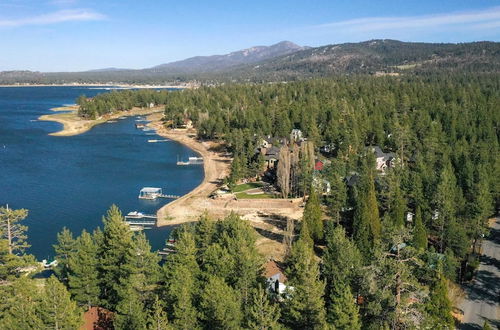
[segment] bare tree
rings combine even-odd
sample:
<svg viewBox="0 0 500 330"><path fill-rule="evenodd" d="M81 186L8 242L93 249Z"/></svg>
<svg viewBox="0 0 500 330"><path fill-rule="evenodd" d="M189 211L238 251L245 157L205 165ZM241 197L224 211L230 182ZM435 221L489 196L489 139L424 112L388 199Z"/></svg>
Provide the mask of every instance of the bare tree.
<svg viewBox="0 0 500 330"><path fill-rule="evenodd" d="M277 184L282 194L282 197L285 198L289 196L290 190L290 152L289 147L286 145L280 148L279 158L277 172Z"/></svg>
<svg viewBox="0 0 500 330"><path fill-rule="evenodd" d="M14 252L22 252L30 246L26 241L27 237L25 233L27 229L27 226L21 225L20 222L26 218L29 212L25 209L21 209L15 210L11 209L7 206L5 207L0 207L0 238L7 240L8 246L8 250L9 254L14 254Z"/></svg>
<svg viewBox="0 0 500 330"><path fill-rule="evenodd" d="M295 228L295 220L291 218L287 217L287 222L286 227L283 238L283 243L285 246L285 254L286 256L290 255L294 236Z"/></svg>

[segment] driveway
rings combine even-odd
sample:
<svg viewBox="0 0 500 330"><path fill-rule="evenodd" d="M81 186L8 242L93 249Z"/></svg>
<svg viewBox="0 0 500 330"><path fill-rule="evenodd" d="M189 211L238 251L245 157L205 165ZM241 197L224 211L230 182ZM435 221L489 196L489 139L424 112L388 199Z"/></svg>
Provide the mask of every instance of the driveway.
<svg viewBox="0 0 500 330"><path fill-rule="evenodd" d="M464 313L462 324L460 328L465 330L482 329L484 322L488 321L493 329L500 329L500 230L500 216L492 220L490 235L483 240L482 249L483 254L480 259L480 264L474 280L465 288L466 296L460 307Z"/></svg>

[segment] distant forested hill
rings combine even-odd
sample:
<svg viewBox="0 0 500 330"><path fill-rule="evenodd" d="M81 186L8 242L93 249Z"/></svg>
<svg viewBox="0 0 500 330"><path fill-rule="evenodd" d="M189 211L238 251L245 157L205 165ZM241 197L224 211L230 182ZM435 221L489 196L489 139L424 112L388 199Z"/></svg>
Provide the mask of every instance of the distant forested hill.
<svg viewBox="0 0 500 330"><path fill-rule="evenodd" d="M413 43L390 40L374 40L358 43L349 43L337 45L330 45L309 49L263 62L256 66L241 68L233 73L236 76L245 76L250 79L276 80L283 79L325 76L340 74L381 74L394 73L398 74L411 73L420 73L444 71L498 72L500 68L500 43L488 42L482 42L455 44Z"/></svg>
<svg viewBox="0 0 500 330"><path fill-rule="evenodd" d="M212 83L234 81L242 82L283 81L348 74L392 75L411 74L425 75L443 72L500 72L500 42L479 42L455 44L433 43L416 43L391 40L372 40L366 42L331 45L313 48L305 48L286 42L268 47L256 47L228 54L208 57L196 57L147 69L137 70L98 70L83 72L46 73L23 71L0 72L0 84L29 83L39 84L82 83L153 83L157 84L198 80L204 83Z"/></svg>

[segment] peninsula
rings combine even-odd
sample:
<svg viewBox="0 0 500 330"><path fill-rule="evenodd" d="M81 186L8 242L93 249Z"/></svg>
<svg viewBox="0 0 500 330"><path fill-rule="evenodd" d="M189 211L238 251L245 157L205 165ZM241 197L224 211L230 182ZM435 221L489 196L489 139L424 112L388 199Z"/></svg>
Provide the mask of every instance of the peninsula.
<svg viewBox="0 0 500 330"><path fill-rule="evenodd" d="M135 107L131 110L112 112L114 113L108 113L94 120L90 119L84 119L78 115L78 105L71 105L73 106L68 106L53 108L51 110L58 113L43 115L38 118L38 120L45 121L52 121L60 123L63 125L63 130L49 134L53 136L72 136L81 134L89 130L93 127L111 120L115 120L121 117L144 115L148 115L154 113L163 111L163 107L159 106L148 108L143 108Z"/></svg>

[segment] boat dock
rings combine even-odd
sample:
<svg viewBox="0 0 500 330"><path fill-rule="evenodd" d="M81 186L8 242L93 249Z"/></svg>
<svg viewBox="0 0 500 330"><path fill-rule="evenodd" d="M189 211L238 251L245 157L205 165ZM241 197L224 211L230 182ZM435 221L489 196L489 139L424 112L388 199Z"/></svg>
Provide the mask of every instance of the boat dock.
<svg viewBox="0 0 500 330"><path fill-rule="evenodd" d="M163 142L167 142L171 140L164 139L162 140L154 139L149 139L148 142L151 143Z"/></svg>
<svg viewBox="0 0 500 330"><path fill-rule="evenodd" d="M125 220L129 225L138 226L152 226L156 225L156 221L157 219L156 215L152 214L145 214L141 212L135 211L133 211L128 213L128 214L124 216Z"/></svg>
<svg viewBox="0 0 500 330"><path fill-rule="evenodd" d="M140 190L138 198L141 199L154 200L158 198L163 198L176 199L180 198L180 196L171 194L163 194L162 190L161 188L151 187L145 187Z"/></svg>
<svg viewBox="0 0 500 330"><path fill-rule="evenodd" d="M164 260L166 259L168 255L177 253L175 245L176 244L176 240L171 238L169 238L166 243L166 247L159 251L158 250L158 255L160 255Z"/></svg>
<svg viewBox="0 0 500 330"><path fill-rule="evenodd" d="M203 158L201 157L190 157L189 156L188 161L181 161L178 159L176 164L179 166L185 166L190 165L203 164Z"/></svg>

